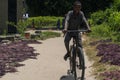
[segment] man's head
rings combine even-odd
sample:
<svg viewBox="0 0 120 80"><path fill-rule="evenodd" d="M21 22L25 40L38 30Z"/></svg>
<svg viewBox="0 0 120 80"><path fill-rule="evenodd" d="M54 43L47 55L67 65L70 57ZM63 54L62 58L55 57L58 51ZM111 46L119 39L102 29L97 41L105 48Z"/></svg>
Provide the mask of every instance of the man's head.
<svg viewBox="0 0 120 80"><path fill-rule="evenodd" d="M75 1L73 5L73 9L75 13L75 14L79 13L79 12L81 8L81 2L79 1Z"/></svg>

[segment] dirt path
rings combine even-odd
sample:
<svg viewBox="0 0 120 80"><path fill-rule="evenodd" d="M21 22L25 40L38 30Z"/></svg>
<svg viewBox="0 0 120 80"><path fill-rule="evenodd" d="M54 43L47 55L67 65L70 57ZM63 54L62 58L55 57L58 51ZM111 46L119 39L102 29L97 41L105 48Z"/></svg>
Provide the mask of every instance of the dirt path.
<svg viewBox="0 0 120 80"><path fill-rule="evenodd" d="M42 44L33 44L29 46L32 46L37 50L35 51L40 53L40 54L37 58L36 60L32 59L30 59L26 61L22 62L26 65L22 67L19 67L18 70L20 72L12 73L8 73L4 76L1 78L0 79L1 80L60 80L61 77L65 75L67 75L67 71L69 66L68 61L64 61L63 58L64 55L66 51L64 45L63 41L63 37L58 37L60 38L53 38L43 41L42 40ZM95 80L90 74L91 68L90 70L91 62L90 63L85 55L86 61L86 67L87 65L86 74L86 80Z"/></svg>

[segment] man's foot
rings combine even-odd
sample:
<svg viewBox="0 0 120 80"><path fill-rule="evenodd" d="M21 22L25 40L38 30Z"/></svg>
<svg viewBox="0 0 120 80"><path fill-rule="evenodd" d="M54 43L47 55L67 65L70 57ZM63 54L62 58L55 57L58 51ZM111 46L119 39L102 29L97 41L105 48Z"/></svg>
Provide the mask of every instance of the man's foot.
<svg viewBox="0 0 120 80"><path fill-rule="evenodd" d="M69 53L66 53L64 57L65 62L69 56L70 57Z"/></svg>

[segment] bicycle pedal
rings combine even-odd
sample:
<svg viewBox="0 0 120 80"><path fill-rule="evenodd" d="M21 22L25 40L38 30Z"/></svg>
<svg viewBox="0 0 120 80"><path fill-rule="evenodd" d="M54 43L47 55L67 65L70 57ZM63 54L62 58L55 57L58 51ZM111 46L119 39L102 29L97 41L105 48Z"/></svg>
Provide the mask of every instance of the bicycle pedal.
<svg viewBox="0 0 120 80"><path fill-rule="evenodd" d="M71 75L72 73L71 69L70 71L69 69L67 72L68 75Z"/></svg>

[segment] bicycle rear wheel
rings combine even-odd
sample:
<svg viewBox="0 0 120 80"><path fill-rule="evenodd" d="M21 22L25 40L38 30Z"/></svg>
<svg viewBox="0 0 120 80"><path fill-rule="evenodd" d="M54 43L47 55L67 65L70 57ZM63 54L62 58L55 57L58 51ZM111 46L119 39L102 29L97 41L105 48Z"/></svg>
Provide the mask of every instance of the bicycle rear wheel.
<svg viewBox="0 0 120 80"><path fill-rule="evenodd" d="M85 72L85 63L83 50L80 46L78 49L78 54L77 52L78 56L76 59L77 64L77 68L75 69L77 69L76 72L78 80L84 80Z"/></svg>

